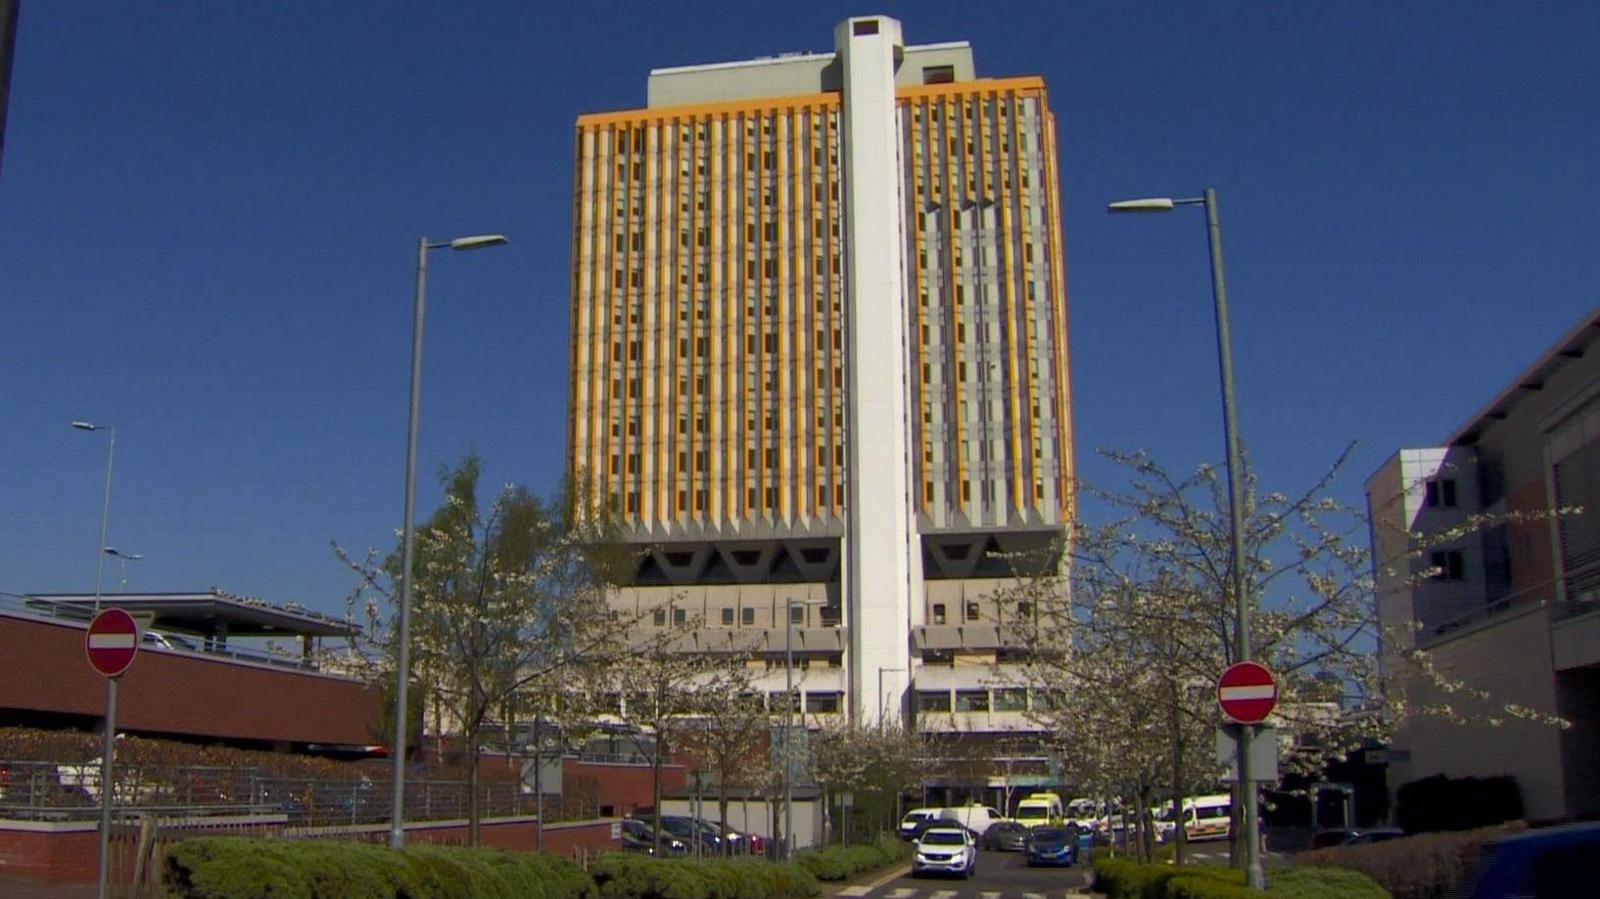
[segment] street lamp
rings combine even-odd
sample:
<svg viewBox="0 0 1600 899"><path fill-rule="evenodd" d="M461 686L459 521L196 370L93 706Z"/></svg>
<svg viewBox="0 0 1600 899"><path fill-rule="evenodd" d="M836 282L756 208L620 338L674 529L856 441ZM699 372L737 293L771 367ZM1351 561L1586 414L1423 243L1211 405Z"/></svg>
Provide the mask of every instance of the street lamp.
<svg viewBox="0 0 1600 899"><path fill-rule="evenodd" d="M123 552L114 547L108 546L103 549L105 555L117 558L119 566L119 593L125 592L126 586L126 562L131 561L140 561L145 558L144 554Z"/></svg>
<svg viewBox="0 0 1600 899"><path fill-rule="evenodd" d="M429 250L445 248L460 251L497 246L509 242L503 235L489 234L462 237L440 242L432 242L425 236L418 241L411 362L407 450L405 469L401 592L396 639L398 643L397 675L393 756L393 785L391 823L389 845L395 849L403 848L404 842L403 813L409 661L409 627L414 549L414 509L420 399L421 364L426 302L426 269Z"/></svg>
<svg viewBox="0 0 1600 899"><path fill-rule="evenodd" d="M794 610L797 606L801 608L826 605L827 599L808 600L797 603L791 596L786 601L785 644L785 681L786 685L784 705L785 715L782 746L784 791L784 810L783 859L792 861L794 850L793 821L793 777L791 748L791 734L795 698L793 680L793 666L792 643Z"/></svg>
<svg viewBox="0 0 1600 899"><path fill-rule="evenodd" d="M115 718L118 678L111 677L107 679L106 715L104 720L100 783L100 824L98 837L97 899L107 899L109 867L109 833L111 822L113 795L113 755L115 747ZM97 617L101 608L104 564L116 436L115 426L77 420L70 423L73 429L86 432L107 431L109 441L101 510L94 597L94 612Z"/></svg>
<svg viewBox="0 0 1600 899"><path fill-rule="evenodd" d="M1210 255L1226 446L1232 561L1230 568L1236 615L1235 662L1247 661L1251 658L1250 605L1244 568L1242 491L1242 479L1232 363L1217 197L1214 189L1206 188L1201 196L1186 198L1143 198L1109 203L1108 213L1170 212L1178 206L1204 206ZM1240 725L1238 729L1239 784L1242 797L1247 884L1256 889L1264 889L1264 875L1260 853L1258 809L1258 797L1251 778L1249 759L1253 732L1252 725Z"/></svg>

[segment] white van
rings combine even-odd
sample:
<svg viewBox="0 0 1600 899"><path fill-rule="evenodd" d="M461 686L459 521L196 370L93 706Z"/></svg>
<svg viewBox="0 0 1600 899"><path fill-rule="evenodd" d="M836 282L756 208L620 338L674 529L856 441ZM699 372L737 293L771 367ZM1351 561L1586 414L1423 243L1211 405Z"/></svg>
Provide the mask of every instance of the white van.
<svg viewBox="0 0 1600 899"><path fill-rule="evenodd" d="M994 808L973 804L968 806L942 808L939 815L940 819L959 823L980 836L994 823L1003 819L1003 815Z"/></svg>
<svg viewBox="0 0 1600 899"><path fill-rule="evenodd" d="M1058 794L1046 792L1029 794L1017 803L1014 819L1019 823L1029 827L1050 824L1061 824L1064 820L1063 805Z"/></svg>
<svg viewBox="0 0 1600 899"><path fill-rule="evenodd" d="M1229 838L1231 831L1231 796L1226 793L1187 798L1183 802L1182 825L1185 829L1186 840L1191 841ZM1162 816L1162 822L1158 827L1163 839L1172 840L1177 825L1173 822L1172 808L1169 804Z"/></svg>

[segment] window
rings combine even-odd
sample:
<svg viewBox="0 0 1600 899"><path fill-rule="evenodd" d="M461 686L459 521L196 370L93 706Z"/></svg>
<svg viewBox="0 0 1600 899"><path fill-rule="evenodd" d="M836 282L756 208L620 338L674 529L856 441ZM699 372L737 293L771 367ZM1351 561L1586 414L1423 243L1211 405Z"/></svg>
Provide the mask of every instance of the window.
<svg viewBox="0 0 1600 899"><path fill-rule="evenodd" d="M1018 617L1022 619L1031 620L1033 616L1033 606L1031 602L1025 601L1019 601L1017 604L1017 611Z"/></svg>
<svg viewBox="0 0 1600 899"><path fill-rule="evenodd" d="M979 603L975 602L967 602L964 606L965 621L978 621L980 614L980 610Z"/></svg>
<svg viewBox="0 0 1600 899"><path fill-rule="evenodd" d="M653 624L656 626L664 626L666 622L666 609L658 608L653 611Z"/></svg>
<svg viewBox="0 0 1600 899"><path fill-rule="evenodd" d="M741 623L746 626L753 626L755 622L755 608L747 607L740 610L741 614Z"/></svg>
<svg viewBox="0 0 1600 899"><path fill-rule="evenodd" d="M1456 550L1431 552L1430 562L1433 570L1431 577L1437 580L1459 581L1464 579L1463 558L1461 552Z"/></svg>
<svg viewBox="0 0 1600 899"><path fill-rule="evenodd" d="M721 612L722 625L726 626L730 626L734 624L734 609L730 608L724 608Z"/></svg>
<svg viewBox="0 0 1600 899"><path fill-rule="evenodd" d="M777 712L784 710L785 694L780 691L768 693L768 706L770 711ZM796 713L801 712L800 699L800 693L796 691L789 695L789 711Z"/></svg>
<svg viewBox="0 0 1600 899"><path fill-rule="evenodd" d="M947 691L920 691L916 694L917 704L917 711L922 712L949 712L951 708L950 695Z"/></svg>
<svg viewBox="0 0 1600 899"><path fill-rule="evenodd" d="M989 708L989 700L988 691L981 689L974 690L960 690L956 691L955 712L987 712Z"/></svg>
<svg viewBox="0 0 1600 899"><path fill-rule="evenodd" d="M942 603L937 603L932 606L932 611L933 623L936 625L942 625L946 623L946 606Z"/></svg>
<svg viewBox="0 0 1600 899"><path fill-rule="evenodd" d="M840 694L836 692L812 692L806 694L805 701L806 711L812 713L837 713L840 709Z"/></svg>
<svg viewBox="0 0 1600 899"><path fill-rule="evenodd" d="M940 65L938 66L924 66L922 70L923 84L936 84L953 83L955 78L953 65Z"/></svg>
<svg viewBox="0 0 1600 899"><path fill-rule="evenodd" d="M993 710L997 712L1017 712L1026 710L1026 690L1022 688L1004 688L993 690Z"/></svg>
<svg viewBox="0 0 1600 899"><path fill-rule="evenodd" d="M673 625L682 625L686 623L686 610L682 608L674 608L672 611Z"/></svg>
<svg viewBox="0 0 1600 899"><path fill-rule="evenodd" d="M805 607L801 605L790 606L790 622L793 624L803 625L805 622Z"/></svg>
<svg viewBox="0 0 1600 899"><path fill-rule="evenodd" d="M1454 479L1430 479L1425 484L1427 507L1440 507L1453 508L1457 506L1457 496L1456 483Z"/></svg>
<svg viewBox="0 0 1600 899"><path fill-rule="evenodd" d="M857 36L874 35L879 33L879 22L875 19L867 19L854 22L852 28L853 35Z"/></svg>

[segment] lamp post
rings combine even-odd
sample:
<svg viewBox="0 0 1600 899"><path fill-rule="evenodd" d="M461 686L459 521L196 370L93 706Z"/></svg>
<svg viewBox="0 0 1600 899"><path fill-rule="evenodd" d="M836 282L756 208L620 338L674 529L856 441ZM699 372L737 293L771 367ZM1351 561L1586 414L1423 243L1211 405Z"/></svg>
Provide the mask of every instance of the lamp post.
<svg viewBox="0 0 1600 899"><path fill-rule="evenodd" d="M1202 206L1205 211L1210 259L1222 396L1227 465L1232 561L1230 571L1235 602L1236 628L1234 654L1236 663L1251 659L1250 618L1250 599L1247 594L1243 540L1243 492L1233 372L1217 199L1215 189L1207 188L1200 197L1180 198L1146 198L1113 202L1107 207L1110 213L1169 212L1180 206ZM1258 809L1258 795L1252 781L1249 760L1254 728L1250 725L1238 725L1239 782L1242 799L1247 884L1256 889L1264 889L1264 875L1260 853Z"/></svg>
<svg viewBox="0 0 1600 899"><path fill-rule="evenodd" d="M115 746L115 724L118 678L110 676L107 680L107 693L99 787L100 793L100 822L98 839L97 898L104 899L108 896L109 854L109 832L111 824L113 800L113 758ZM71 422L72 429L87 432L107 431L109 441L101 510L95 584L94 612L97 616L101 609L103 578L116 435L114 426L79 420Z"/></svg>
<svg viewBox="0 0 1600 899"><path fill-rule="evenodd" d="M786 597L785 647L785 681L786 685L784 705L785 715L782 745L784 796L784 830L782 847L784 860L792 860L794 851L793 816L792 724L795 701L793 679L793 661L792 644L794 609L798 606L802 608L827 604L825 600L812 600L798 603L791 597Z"/></svg>
<svg viewBox="0 0 1600 899"><path fill-rule="evenodd" d="M414 509L420 399L421 362L426 304L426 268L428 251L444 248L460 251L503 245L509 242L503 235L492 234L463 237L434 243L424 236L418 241L411 361L407 447L405 469L401 593L396 638L398 645L393 761L391 826L389 840L390 848L398 849L404 846L404 797L409 661L409 624L412 593L414 546Z"/></svg>
<svg viewBox="0 0 1600 899"><path fill-rule="evenodd" d="M142 554L122 552L115 547L107 546L104 550L104 554L118 559L119 569L119 594L126 591L126 562L131 561L141 561L146 557Z"/></svg>

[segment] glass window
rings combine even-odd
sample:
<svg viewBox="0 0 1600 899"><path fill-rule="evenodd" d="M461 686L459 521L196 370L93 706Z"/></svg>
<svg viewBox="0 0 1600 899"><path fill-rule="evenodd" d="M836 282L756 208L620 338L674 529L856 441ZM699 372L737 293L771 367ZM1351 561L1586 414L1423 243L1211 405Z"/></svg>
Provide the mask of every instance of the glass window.
<svg viewBox="0 0 1600 899"><path fill-rule="evenodd" d="M734 609L730 608L724 608L721 613L722 624L726 626L731 626L734 622Z"/></svg>
<svg viewBox="0 0 1600 899"><path fill-rule="evenodd" d="M1022 688L1004 688L993 690L993 710L999 712L1013 712L1026 710L1026 690Z"/></svg>
<svg viewBox="0 0 1600 899"><path fill-rule="evenodd" d="M666 622L666 610L659 608L654 610L653 615L653 623L657 626L664 626Z"/></svg>
<svg viewBox="0 0 1600 899"><path fill-rule="evenodd" d="M837 713L840 709L840 694L836 692L811 692L806 694L805 700L806 710L811 713Z"/></svg>
<svg viewBox="0 0 1600 899"><path fill-rule="evenodd" d="M805 621L805 607L801 605L796 605L791 607L789 611L790 621L792 624L803 625Z"/></svg>
<svg viewBox="0 0 1600 899"><path fill-rule="evenodd" d="M940 603L935 603L932 608L933 624L938 625L942 625L946 623L946 608L944 604Z"/></svg>
<svg viewBox="0 0 1600 899"><path fill-rule="evenodd" d="M977 690L960 690L956 691L955 712L985 712L989 710L989 696L986 690L979 689Z"/></svg>
<svg viewBox="0 0 1600 899"><path fill-rule="evenodd" d="M951 708L950 695L948 691L918 691L917 696L917 710L924 712L949 712Z"/></svg>
<svg viewBox="0 0 1600 899"><path fill-rule="evenodd" d="M746 607L741 610L741 621L743 625L750 626L754 625L755 621L755 612L754 608Z"/></svg>
<svg viewBox="0 0 1600 899"><path fill-rule="evenodd" d="M681 625L686 623L686 610L682 608L674 608L672 616L674 625Z"/></svg>

